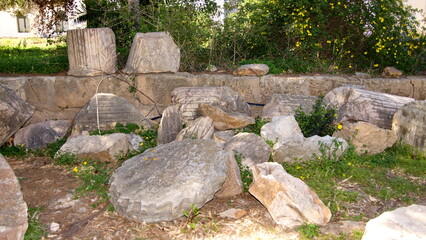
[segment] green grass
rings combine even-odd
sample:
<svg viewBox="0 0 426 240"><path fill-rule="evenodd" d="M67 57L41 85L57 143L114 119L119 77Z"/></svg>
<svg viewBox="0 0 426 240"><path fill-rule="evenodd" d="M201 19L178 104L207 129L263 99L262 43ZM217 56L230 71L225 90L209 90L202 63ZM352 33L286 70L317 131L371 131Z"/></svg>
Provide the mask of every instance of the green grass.
<svg viewBox="0 0 426 240"><path fill-rule="evenodd" d="M32 39L26 39L22 40L16 39L0 39L0 73L29 73L50 74L62 72L68 70L68 66L67 49L65 43L58 43L48 44L47 40L43 39L32 38Z"/></svg>
<svg viewBox="0 0 426 240"><path fill-rule="evenodd" d="M39 214L43 209L39 207L33 208L29 207L31 208L28 208L28 228L25 234L24 239L25 240L38 240L43 238L41 237L46 237L47 235L46 226L42 225L39 220Z"/></svg>
<svg viewBox="0 0 426 240"><path fill-rule="evenodd" d="M344 206L358 201L367 194L385 203L392 200L408 205L413 203L426 192L426 185L422 184L426 179L425 175L426 171L426 158L425 154L407 145L399 143L381 153L370 156L357 154L354 149L349 149L345 155L338 161L320 157L308 162L290 163L282 163L288 173L303 180L315 191L325 204L329 206L333 214L345 210ZM348 189L339 187L342 182L347 182L357 187L354 189ZM349 216L356 219L363 216Z"/></svg>

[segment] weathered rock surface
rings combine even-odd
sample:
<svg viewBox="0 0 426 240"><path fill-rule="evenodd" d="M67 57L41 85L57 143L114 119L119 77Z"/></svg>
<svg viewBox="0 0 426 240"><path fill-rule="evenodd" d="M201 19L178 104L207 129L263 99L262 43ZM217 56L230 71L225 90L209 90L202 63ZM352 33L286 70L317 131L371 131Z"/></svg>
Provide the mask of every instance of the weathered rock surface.
<svg viewBox="0 0 426 240"><path fill-rule="evenodd" d="M350 138L352 143L356 148L357 152L360 153L374 154L379 153L383 151L387 148L392 146L397 140L396 134L392 130L383 129L369 123L363 122L357 122L353 123L347 122L342 123L343 128L333 134L333 137L338 137L347 140Z"/></svg>
<svg viewBox="0 0 426 240"><path fill-rule="evenodd" d="M173 38L166 32L150 32L146 33L137 33L134 38L125 69L123 71L129 74L151 73L170 72L178 72L180 64L180 50L173 40Z"/></svg>
<svg viewBox="0 0 426 240"><path fill-rule="evenodd" d="M273 117L271 122L264 125L261 129L261 134L262 138L266 139L273 142L278 142L283 139L294 138L300 137L298 138L303 138L303 134L293 114L288 116L279 116Z"/></svg>
<svg viewBox="0 0 426 240"><path fill-rule="evenodd" d="M183 216L183 210L189 210L191 203L200 208L211 199L221 187L226 179L227 163L230 156L229 152L224 151L220 145L210 140L183 140L160 145L126 161L112 174L110 190L111 201L117 212L130 219L148 223L173 220Z"/></svg>
<svg viewBox="0 0 426 240"><path fill-rule="evenodd" d="M172 95L172 102L178 105L179 110L181 114L181 118L184 123L194 120L202 115L199 109L199 104L204 103L221 108L222 110L230 112L237 112L245 114L250 115L250 108L248 104L244 101L243 97L236 93L228 87L181 87L173 90Z"/></svg>
<svg viewBox="0 0 426 240"><path fill-rule="evenodd" d="M159 125L158 132L157 143L159 144L163 144L171 142L175 140L178 134L182 129L182 122L180 118L179 112L176 106L174 105L166 108L163 112L161 120Z"/></svg>
<svg viewBox="0 0 426 240"><path fill-rule="evenodd" d="M52 120L30 125L26 127L22 128L15 133L14 142L14 146L22 144L29 148L34 149L42 148L48 145L46 144L52 143L62 138L66 135L67 131L71 125L71 122L68 120L58 120L56 121Z"/></svg>
<svg viewBox="0 0 426 240"><path fill-rule="evenodd" d="M321 153L320 148L323 147L327 156L333 156L333 152L335 153L336 157L340 157L346 150L348 146L347 142L343 139L327 136L321 137L316 135L308 138L299 137L289 138L283 139L274 145L273 150L272 157L275 162L285 162L304 161L311 160L314 154L319 157L321 157ZM337 142L338 146L334 143Z"/></svg>
<svg viewBox="0 0 426 240"><path fill-rule="evenodd" d="M199 117L201 118L197 118L194 122L189 123L189 126L181 130L178 134L176 138L177 141L180 141L184 139L211 139L214 132L214 128L213 121L211 118L207 117Z"/></svg>
<svg viewBox="0 0 426 240"><path fill-rule="evenodd" d="M23 196L20 185L13 171L2 155L0 153L0 224L0 239L10 240L22 240L28 227L27 212L27 204L23 201Z"/></svg>
<svg viewBox="0 0 426 240"><path fill-rule="evenodd" d="M130 134L126 134L126 136L133 150L139 150L140 144L145 142L144 141L140 135L131 133Z"/></svg>
<svg viewBox="0 0 426 240"><path fill-rule="evenodd" d="M399 208L395 210L384 213L368 222L366 226L362 240L396 240L402 239L417 240L426 239L426 206L413 204L411 206Z"/></svg>
<svg viewBox="0 0 426 240"><path fill-rule="evenodd" d="M228 151L231 156L229 158L227 164L227 176L225 181L221 188L215 195L217 197L221 197L223 198L235 196L242 193L243 191L243 185L239 168L235 158L234 157L232 152Z"/></svg>
<svg viewBox="0 0 426 240"><path fill-rule="evenodd" d="M15 92L0 84L0 146L10 138L32 115L35 109L30 105L17 96Z"/></svg>
<svg viewBox="0 0 426 240"><path fill-rule="evenodd" d="M415 101L404 106L399 109L395 114L393 118L392 127L392 131L394 131L399 139L408 144L415 146L424 151L426 151L426 101Z"/></svg>
<svg viewBox="0 0 426 240"><path fill-rule="evenodd" d="M326 94L324 99L333 107L338 108L338 122L351 121L364 121L385 129L390 129L392 125L392 117L399 108L408 103L414 101L414 99L410 98L393 95L356 88L344 87L333 89L333 90Z"/></svg>
<svg viewBox="0 0 426 240"><path fill-rule="evenodd" d="M318 197L316 193L311 190L303 181L288 174L280 164L276 163L266 162L267 163L257 164L253 169L253 175L254 181L250 187L249 192L259 200L267 209L276 223L284 229L291 229L301 225L306 222L319 225L321 226L327 224L331 217L331 212Z"/></svg>
<svg viewBox="0 0 426 240"><path fill-rule="evenodd" d="M266 104L263 109L262 118L267 119L271 119L276 116L284 115L294 115L296 110L300 109L306 113L311 112L312 108L316 101L317 97L313 96L295 95L285 94L273 94Z"/></svg>
<svg viewBox="0 0 426 240"><path fill-rule="evenodd" d="M76 155L77 157L87 159L91 159L109 162L116 162L118 156L125 155L132 147L126 135L122 133L117 133L109 135L79 136L69 138L66 142L60 149L57 153L56 156L67 153Z"/></svg>
<svg viewBox="0 0 426 240"><path fill-rule="evenodd" d="M218 107L210 106L212 105L202 103L199 106L202 115L205 116L210 117L213 121L214 126L217 130L222 131L231 129L235 129L244 127L255 123L255 119L245 114L236 112L226 112Z"/></svg>
<svg viewBox="0 0 426 240"><path fill-rule="evenodd" d="M323 234L328 234L337 236L343 234L349 235L355 231L364 231L365 227L365 223L363 222L355 221L345 220L343 221L333 222L319 228L319 231Z"/></svg>
<svg viewBox="0 0 426 240"><path fill-rule="evenodd" d="M261 76L265 75L269 72L269 68L267 65L263 64L247 64L239 67L237 69L233 71L233 75L242 76Z"/></svg>
<svg viewBox="0 0 426 240"><path fill-rule="evenodd" d="M116 64L117 60L115 40L114 32L109 28L88 28L84 29L67 30L67 44L69 68L68 75L79 76L94 76L98 75L111 74L117 72Z"/></svg>
<svg viewBox="0 0 426 240"><path fill-rule="evenodd" d="M264 162L268 162L272 150L266 142L262 138L257 135L253 133L238 133L224 145L225 150L236 152L243 156L242 164L250 168L256 164L262 163Z"/></svg>
<svg viewBox="0 0 426 240"><path fill-rule="evenodd" d="M150 120L143 116L138 109L137 109L125 99L114 94L102 93L98 93L92 97L88 103L77 114L72 131L72 135L78 135L85 131L92 131L97 130L97 119L99 119L99 126L101 130L107 130L115 127L116 123L120 123L124 124L128 123L132 123L143 126L146 129L151 128L153 124Z"/></svg>
<svg viewBox="0 0 426 240"><path fill-rule="evenodd" d="M231 131L218 131L214 133L213 136L214 141L219 143L223 144L230 140L233 136L234 138L234 133Z"/></svg>
<svg viewBox="0 0 426 240"><path fill-rule="evenodd" d="M383 69L382 77L383 75L383 77L398 78L402 75L402 71L399 70L394 67L387 67Z"/></svg>
<svg viewBox="0 0 426 240"><path fill-rule="evenodd" d="M239 219L240 219L246 215L247 215L247 211L243 209L238 209L232 208L218 214L222 218Z"/></svg>

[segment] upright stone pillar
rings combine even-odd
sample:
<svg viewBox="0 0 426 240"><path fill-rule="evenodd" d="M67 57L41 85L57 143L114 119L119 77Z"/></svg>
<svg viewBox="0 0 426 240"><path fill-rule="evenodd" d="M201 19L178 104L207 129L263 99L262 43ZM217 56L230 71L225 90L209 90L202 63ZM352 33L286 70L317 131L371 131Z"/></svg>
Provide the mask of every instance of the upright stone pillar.
<svg viewBox="0 0 426 240"><path fill-rule="evenodd" d="M180 50L173 40L173 38L166 32L151 32L149 33L137 33L134 38L132 46L124 72L129 74L146 73L172 72L176 72L179 70L180 60Z"/></svg>
<svg viewBox="0 0 426 240"><path fill-rule="evenodd" d="M79 76L93 76L107 74L111 74L116 72L116 64L117 60L116 51L115 36L113 32L110 28L90 28L84 29L67 30L67 44L69 67L68 75Z"/></svg>

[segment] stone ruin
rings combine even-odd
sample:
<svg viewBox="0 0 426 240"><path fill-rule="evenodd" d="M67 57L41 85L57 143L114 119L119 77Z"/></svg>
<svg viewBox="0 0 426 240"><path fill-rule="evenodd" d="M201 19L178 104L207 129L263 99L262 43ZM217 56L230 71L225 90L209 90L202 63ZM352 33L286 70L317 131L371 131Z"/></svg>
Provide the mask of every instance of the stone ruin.
<svg viewBox="0 0 426 240"><path fill-rule="evenodd" d="M175 88L170 99L171 104L163 113L159 128L158 146L128 160L115 172L111 179L110 195L117 212L130 219L145 222L169 221L178 218L193 202L199 208L214 197L229 197L242 193L242 184L234 153L243 154L242 164L250 168L254 175L254 181L248 191L263 203L277 224L285 230L299 226L305 222L321 225L327 224L331 217L330 210L304 182L291 176L278 163L267 163L271 154L275 162L291 162L295 158L309 162L313 153L318 154L319 142L329 145L334 139L346 143L344 139L353 135L352 128L358 128L360 133L352 140L370 154L385 150L379 146L390 146L399 138L424 150L425 124L423 120L426 112L425 101L417 101L413 99L351 87L336 88L324 96L329 104L339 109L339 121L351 128L333 136L305 138L294 120L293 112L301 106L307 112L316 100L305 91L271 96L275 90L270 88L271 95L261 115L272 120L261 129L261 136L245 133L233 135L234 130L254 123L250 107L241 95L229 88L223 87L191 87ZM59 152L71 152L82 157L97 157L113 163L118 153L134 149L144 140L129 135L119 134L103 137L95 136L82 136L89 131L111 128L116 122L135 123L150 128L154 125L125 99L112 94L98 93L81 110L71 127L73 135ZM115 38L110 28L69 31L68 39L70 66L69 75L80 76L92 76L116 73ZM179 67L179 49L167 33L136 34L128 61L124 72L131 74L165 72L177 72ZM0 128L5 129L0 137L0 146L16 132L34 112L34 108L18 97L15 92L0 85L0 108L5 114L0 115ZM16 144L31 143L34 148L45 145L45 140L52 142L67 130L48 130L62 125L66 129L69 123L50 122L42 126L33 126L21 131L20 137ZM18 201L15 207L21 211L15 215L7 215L17 222L15 236L21 237L26 229L24 203ZM33 129L46 129L47 137L33 137L41 133ZM16 192L20 192L16 184L10 188ZM257 76L264 73L250 71ZM270 147L264 139L274 143ZM5 234L11 234L0 231L0 238ZM8 178L15 177L8 173ZM3 169L8 169L5 163Z"/></svg>

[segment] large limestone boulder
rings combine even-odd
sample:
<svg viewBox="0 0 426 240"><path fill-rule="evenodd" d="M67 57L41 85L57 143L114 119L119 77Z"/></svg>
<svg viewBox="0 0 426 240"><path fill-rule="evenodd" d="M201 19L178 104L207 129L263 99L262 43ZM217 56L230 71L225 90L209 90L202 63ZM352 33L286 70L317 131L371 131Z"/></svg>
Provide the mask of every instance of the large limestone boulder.
<svg viewBox="0 0 426 240"><path fill-rule="evenodd" d="M407 207L402 207L392 211L386 212L368 222L366 226L362 240L394 240L398 239L415 240L419 240L426 239L426 206L415 204Z"/></svg>
<svg viewBox="0 0 426 240"><path fill-rule="evenodd" d="M203 104L203 102L200 106L200 110L203 116L210 117L213 121L215 129L222 131L231 129L235 129L242 128L255 123L255 119L245 114L236 112L226 112L218 107L212 106L208 104Z"/></svg>
<svg viewBox="0 0 426 240"><path fill-rule="evenodd" d="M119 156L125 155L132 146L127 138L126 134L120 133L116 133L110 135L78 136L68 139L64 145L60 148L56 155L56 156L60 156L62 154L71 154L75 155L80 158L98 160L106 162L116 162Z"/></svg>
<svg viewBox="0 0 426 240"><path fill-rule="evenodd" d="M415 100L412 98L404 97L356 88L346 87L340 87L333 90L326 94L324 100L332 106L338 108L338 122L351 121L364 121L385 129L391 129L393 116L399 108L408 103Z"/></svg>
<svg viewBox="0 0 426 240"><path fill-rule="evenodd" d="M342 123L343 128L333 134L333 137L341 138L346 140L350 139L353 145L355 146L358 153L366 153L370 155L375 154L382 152L387 148L393 146L396 141L398 140L396 134L392 131L387 129L383 129L376 126L372 124L364 122L357 122L353 123L347 122Z"/></svg>
<svg viewBox="0 0 426 240"><path fill-rule="evenodd" d="M197 118L194 122L189 123L189 125L185 128L181 130L178 134L176 138L177 141L180 141L184 139L211 139L214 132L214 128L213 121L211 118L207 117L199 117L201 118Z"/></svg>
<svg viewBox="0 0 426 240"><path fill-rule="evenodd" d="M269 67L265 64L247 64L239 67L235 70L233 71L233 75L240 76L261 76L266 75L269 71Z"/></svg>
<svg viewBox="0 0 426 240"><path fill-rule="evenodd" d="M415 146L424 151L426 151L426 101L415 101L404 106L399 109L395 114L393 118L392 127L392 131L394 131L399 139L408 144Z"/></svg>
<svg viewBox="0 0 426 240"><path fill-rule="evenodd" d="M278 142L283 139L294 138L303 138L303 134L293 114L288 116L279 116L273 117L271 122L264 125L261 129L261 134L262 138L266 139L273 142Z"/></svg>
<svg viewBox="0 0 426 240"><path fill-rule="evenodd" d="M64 137L72 123L68 120L50 120L52 121L47 121L29 125L29 126L22 128L15 133L14 141L14 145L24 145L29 148L34 149L42 148L46 146L50 143L52 143Z"/></svg>
<svg viewBox="0 0 426 240"><path fill-rule="evenodd" d="M253 176L254 180L248 191L259 200L267 209L276 223L285 230L291 229L306 223L316 224L322 226L328 223L331 217L331 212L318 197L316 193L311 190L303 181L288 174L280 164L269 162L255 165L253 169Z"/></svg>
<svg viewBox="0 0 426 240"><path fill-rule="evenodd" d="M306 161L311 160L314 154L318 157L322 156L321 147L326 155L338 158L341 157L348 147L348 143L344 139L327 136L321 137L316 135L308 138L300 137L289 138L283 139L275 144L273 148L272 157L275 162L283 162Z"/></svg>
<svg viewBox="0 0 426 240"><path fill-rule="evenodd" d="M274 117L282 115L294 115L296 110L300 109L306 113L311 112L312 108L318 98L314 96L297 95L285 94L273 94L264 106L262 114L262 118L271 120Z"/></svg>
<svg viewBox="0 0 426 240"><path fill-rule="evenodd" d="M23 240L26 231L28 227L27 212L27 204L23 201L23 196L20 185L13 171L2 155L0 153L0 224L0 239L4 239L6 240L10 239Z"/></svg>
<svg viewBox="0 0 426 240"><path fill-rule="evenodd" d="M34 108L30 105L17 96L14 91L0 84L0 147L5 142L31 117L34 112Z"/></svg>
<svg viewBox="0 0 426 240"><path fill-rule="evenodd" d="M228 87L181 87L173 90L172 95L172 102L178 105L179 110L181 114L181 117L184 123L187 123L201 116L199 105L203 103L218 107L227 112L237 112L245 114L250 116L250 109L249 105L245 102L242 96L238 94Z"/></svg>
<svg viewBox="0 0 426 240"><path fill-rule="evenodd" d="M125 99L116 95L107 93L99 93L94 95L86 105L77 113L71 135L79 135L84 131L93 131L98 129L98 120L100 130L108 130L115 127L116 123L120 123L124 124L129 123L133 123L142 126L146 129L151 128L154 124L148 119L142 115L140 111L131 104Z"/></svg>
<svg viewBox="0 0 426 240"><path fill-rule="evenodd" d="M178 134L182 129L182 123L177 107L173 105L166 108L163 112L161 120L159 125L158 132L157 143L159 144L163 144L171 142L175 140Z"/></svg>
<svg viewBox="0 0 426 240"><path fill-rule="evenodd" d="M268 162L271 153L271 149L269 145L259 136L255 134L251 133L239 133L223 145L225 149L243 155L242 164L251 168L253 165L261 163Z"/></svg>
<svg viewBox="0 0 426 240"><path fill-rule="evenodd" d="M111 202L114 206L116 211L127 218L147 223L173 220L182 216L184 210L190 210L191 203L199 208L212 199L214 195L221 187L226 179L227 163L232 154L223 150L221 146L211 140L188 140L176 141L158 146L132 158L124 162L115 172L112 176L110 190Z"/></svg>
<svg viewBox="0 0 426 240"><path fill-rule="evenodd" d="M84 29L67 30L67 44L69 67L68 75L79 76L92 76L110 74L115 73L117 70L116 66L117 58L114 32L109 28L88 28Z"/></svg>
<svg viewBox="0 0 426 240"><path fill-rule="evenodd" d="M169 33L165 32L151 32L147 33L137 33L134 38L125 69L123 71L129 74L151 73L170 72L178 72L180 64L180 50L173 40Z"/></svg>

